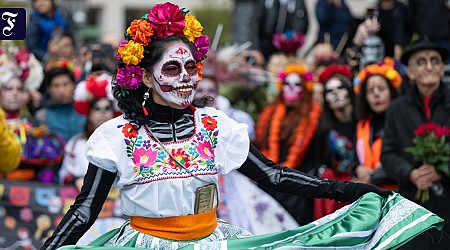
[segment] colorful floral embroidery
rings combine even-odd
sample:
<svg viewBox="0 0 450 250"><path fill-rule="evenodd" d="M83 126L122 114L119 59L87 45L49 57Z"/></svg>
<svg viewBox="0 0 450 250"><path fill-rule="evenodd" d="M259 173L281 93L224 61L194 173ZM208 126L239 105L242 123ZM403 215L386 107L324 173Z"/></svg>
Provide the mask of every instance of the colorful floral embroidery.
<svg viewBox="0 0 450 250"><path fill-rule="evenodd" d="M127 123L123 126L122 130L122 134L123 132L124 136L130 139L135 138L137 135L138 134L137 127L136 125L133 125L129 123Z"/></svg>
<svg viewBox="0 0 450 250"><path fill-rule="evenodd" d="M217 139L219 132L216 118L206 115L202 115L200 126L196 130L196 134L182 144L174 143L166 143L166 148L172 155L183 167L179 166L172 157L171 158L159 144L138 134L137 126L129 123L118 126L122 131L126 147L127 157L131 159L133 163L133 170L135 173L134 184L140 184L162 179L175 178L182 178L190 175L186 169L193 173L203 174L208 173L212 174L217 172L217 167L215 163L215 153L214 151L217 146Z"/></svg>

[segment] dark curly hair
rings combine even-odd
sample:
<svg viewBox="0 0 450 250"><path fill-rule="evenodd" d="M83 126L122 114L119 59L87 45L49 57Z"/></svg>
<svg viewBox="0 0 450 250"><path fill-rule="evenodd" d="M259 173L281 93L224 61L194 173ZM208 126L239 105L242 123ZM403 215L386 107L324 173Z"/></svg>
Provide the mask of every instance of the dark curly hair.
<svg viewBox="0 0 450 250"><path fill-rule="evenodd" d="M145 84L141 83L141 86L135 90L124 90L115 83L115 79L113 79L113 95L118 101L118 107L122 110L124 117L139 126L146 125L153 110L154 102L151 92L149 98L146 102L145 107L149 111L149 115L145 116L142 108L143 96L149 89ZM194 46L187 38L178 36L171 36L151 41L145 49L144 57L139 64L140 67L146 70L149 74L153 74L153 68L157 62L161 59L167 47L172 43L180 41L186 44L190 49L192 54L194 51Z"/></svg>
<svg viewBox="0 0 450 250"><path fill-rule="evenodd" d="M361 83L360 92L357 99L356 112L358 120L367 118L370 115L375 113L370 107L368 101L366 97L367 93L367 85L368 79L369 79L373 76L377 75L382 77L386 82L388 86L390 93L391 100L398 96L398 93L389 80L384 76L382 75L376 74L368 77Z"/></svg>

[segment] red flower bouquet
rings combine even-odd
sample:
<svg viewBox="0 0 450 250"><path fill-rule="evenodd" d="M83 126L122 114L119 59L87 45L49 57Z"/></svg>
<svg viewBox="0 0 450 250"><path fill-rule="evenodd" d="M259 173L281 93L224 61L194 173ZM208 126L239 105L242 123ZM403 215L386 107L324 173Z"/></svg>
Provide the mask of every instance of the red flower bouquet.
<svg viewBox="0 0 450 250"><path fill-rule="evenodd" d="M435 166L436 170L440 173L446 174L448 176L450 175L449 171L450 151L450 146L448 142L446 142L446 137L450 135L450 128L445 126L440 126L433 123L426 123L415 129L414 146L405 148L405 152L411 153L415 160L422 162L424 164L429 164ZM429 200L429 190L418 190L416 194L416 199L420 200L423 203Z"/></svg>

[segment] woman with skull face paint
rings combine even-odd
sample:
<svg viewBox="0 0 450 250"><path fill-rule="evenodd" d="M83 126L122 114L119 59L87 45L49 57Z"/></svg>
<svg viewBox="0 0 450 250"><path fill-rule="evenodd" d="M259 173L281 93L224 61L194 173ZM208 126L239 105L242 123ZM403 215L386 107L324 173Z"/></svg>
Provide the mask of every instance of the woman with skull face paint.
<svg viewBox="0 0 450 250"><path fill-rule="evenodd" d="M354 139L356 124L356 119L354 113L354 94L352 88L351 77L352 75L350 67L346 65L339 65L333 64L325 68L319 76L319 82L323 83L324 112L321 123L320 132L324 134L323 143L325 146L323 152L323 166L319 172L319 177L324 178L345 181L351 181L351 171L354 165ZM345 204L330 200L326 200L314 199L314 218L317 219L331 213L345 205Z"/></svg>
<svg viewBox="0 0 450 250"><path fill-rule="evenodd" d="M372 185L323 180L275 163L266 158L249 142L246 125L235 122L213 107L195 107L191 104L197 84L202 76L202 61L205 57L209 44L208 38L201 34L202 27L195 17L171 3L155 4L147 15L132 22L118 50L119 62L113 92L124 114L102 124L89 138L86 149L89 165L80 194L62 220L52 236L47 240L42 249L55 249L62 245L75 244L95 221L113 183L120 189L124 214L131 217L122 227L108 233L92 244L106 246L123 246L153 249L175 249L189 245L250 236L248 232L217 219L218 193L216 189L218 173L225 174L235 169L265 187L299 196L333 199L351 203L367 192L374 192L386 198L391 192L383 191Z"/></svg>
<svg viewBox="0 0 450 250"><path fill-rule="evenodd" d="M387 174L381 164L381 151L384 122L384 116L391 102L398 94L397 90L401 87L402 77L394 68L393 62L392 58L386 58L382 64L375 64L365 67L358 75L355 79L355 91L358 95L358 112L359 120L357 125L356 138L356 152L358 163L354 172L359 182L374 184L383 189L397 190L397 184Z"/></svg>
<svg viewBox="0 0 450 250"><path fill-rule="evenodd" d="M277 86L280 91L279 95L275 101L264 108L259 117L257 125L257 136L255 144L267 158L276 163L314 175L315 175L320 162L318 151L319 152L323 146L317 144L316 133L321 115L321 106L317 101L312 98L313 74L307 70L306 66L301 64L288 64L278 76L279 80ZM313 200L303 197L298 197L274 191L269 189L264 189L282 204L291 215L296 219L299 224L305 224L313 220Z"/></svg>

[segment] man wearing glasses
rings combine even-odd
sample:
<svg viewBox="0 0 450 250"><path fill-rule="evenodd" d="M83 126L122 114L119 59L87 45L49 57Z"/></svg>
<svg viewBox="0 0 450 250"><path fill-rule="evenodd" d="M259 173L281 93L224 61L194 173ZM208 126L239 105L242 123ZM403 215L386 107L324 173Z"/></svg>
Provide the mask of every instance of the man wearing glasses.
<svg viewBox="0 0 450 250"><path fill-rule="evenodd" d="M449 55L449 51L432 43L426 38L413 44L405 50L401 58L402 63L407 65L407 76L413 82L410 93L396 99L386 113L382 152L382 163L389 175L399 183L399 194L421 205L435 213L447 222L442 231L432 229L415 238L402 248L407 249L447 249L450 245L450 200L450 178L446 174L437 172L435 166L415 161L410 153L405 153L405 148L413 146L414 130L428 121L441 126L450 126L450 89L441 81L444 74L444 62ZM428 201L422 202L414 197L418 190L429 190L430 197Z"/></svg>

